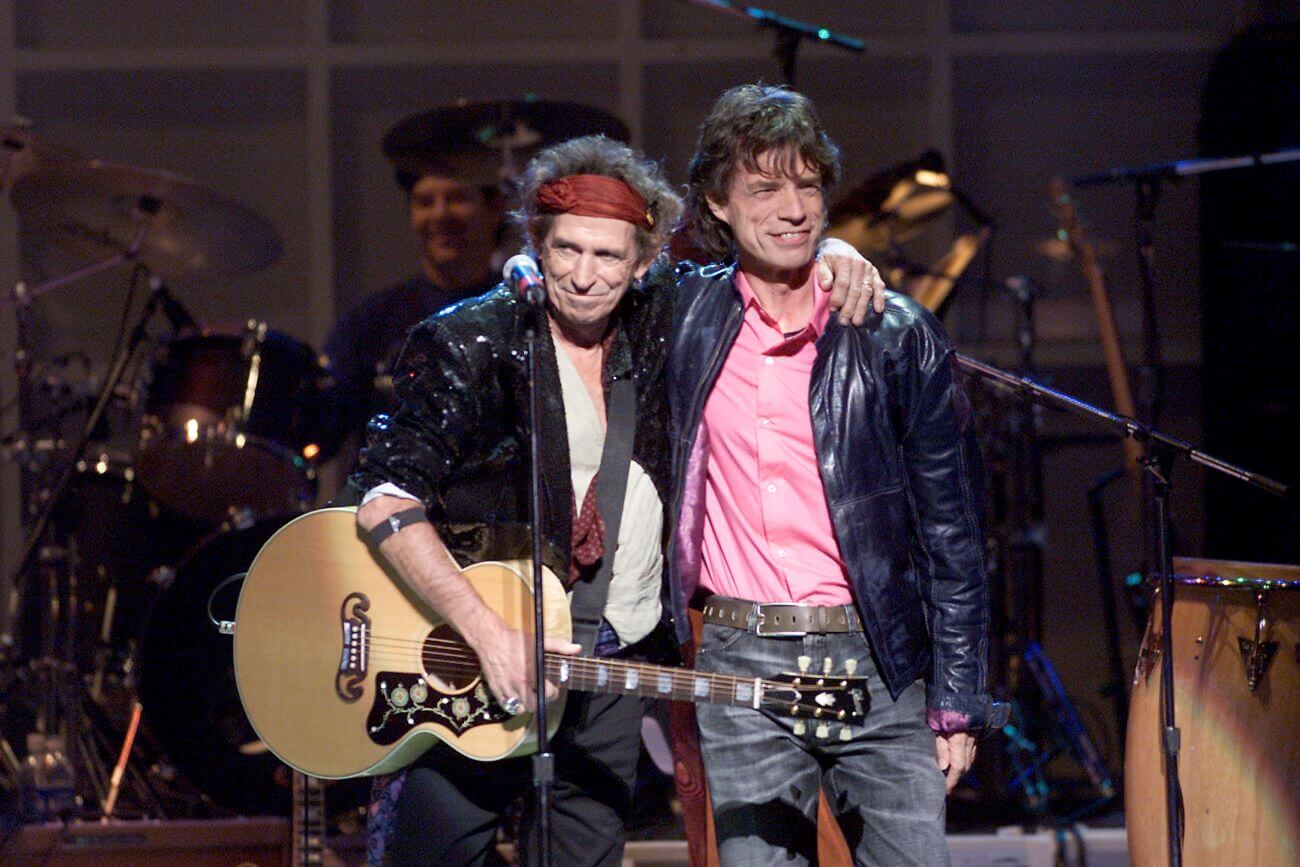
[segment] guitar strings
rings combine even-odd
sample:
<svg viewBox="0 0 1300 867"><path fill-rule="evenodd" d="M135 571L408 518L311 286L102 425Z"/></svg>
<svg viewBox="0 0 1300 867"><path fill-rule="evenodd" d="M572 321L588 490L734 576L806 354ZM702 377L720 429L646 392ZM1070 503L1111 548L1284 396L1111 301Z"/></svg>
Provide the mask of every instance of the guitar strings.
<svg viewBox="0 0 1300 867"><path fill-rule="evenodd" d="M656 677L667 673L671 681L670 692L689 692L696 698L733 701L737 686L753 686L754 678L723 674L707 673L681 668L605 658L569 657L549 651L545 663L548 673L556 675L561 664L568 661L572 680L597 676L604 667L610 682L615 683L632 670L649 677L638 679L638 686L626 691L658 693ZM418 654L421 669L427 664L435 664L437 669L432 674L468 675L472 679L481 679L481 668L463 657L469 648L461 641L430 637L418 640L376 635L370 635L371 660L411 664L413 654ZM780 693L799 692L793 685L782 682L760 679L760 704L787 707L792 704L789 700L778 697ZM695 685L700 676L709 680L709 693L705 696L695 695ZM839 688L833 683L819 687L833 691Z"/></svg>

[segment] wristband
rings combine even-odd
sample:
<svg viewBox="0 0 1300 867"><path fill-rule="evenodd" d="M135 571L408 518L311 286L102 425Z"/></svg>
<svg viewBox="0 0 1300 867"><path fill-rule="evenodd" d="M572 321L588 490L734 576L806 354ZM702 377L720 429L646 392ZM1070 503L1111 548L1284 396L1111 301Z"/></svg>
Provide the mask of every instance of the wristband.
<svg viewBox="0 0 1300 867"><path fill-rule="evenodd" d="M368 538L371 545L377 549L382 542L390 536L407 526L419 523L429 523L425 509L421 506L411 508L396 512L388 516L369 531Z"/></svg>

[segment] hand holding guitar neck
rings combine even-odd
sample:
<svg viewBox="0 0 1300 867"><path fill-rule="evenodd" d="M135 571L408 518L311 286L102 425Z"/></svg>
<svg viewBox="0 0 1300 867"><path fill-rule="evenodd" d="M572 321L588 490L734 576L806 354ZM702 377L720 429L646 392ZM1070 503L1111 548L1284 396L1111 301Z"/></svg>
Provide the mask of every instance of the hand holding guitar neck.
<svg viewBox="0 0 1300 867"><path fill-rule="evenodd" d="M495 614L487 610L473 638L467 634L465 638L495 699L509 713L534 712L537 706L534 684L535 678L531 635L508 625ZM572 655L581 651L581 646L560 637L546 636L543 641L548 654ZM558 697L559 690L553 679L547 678L546 696L549 701Z"/></svg>

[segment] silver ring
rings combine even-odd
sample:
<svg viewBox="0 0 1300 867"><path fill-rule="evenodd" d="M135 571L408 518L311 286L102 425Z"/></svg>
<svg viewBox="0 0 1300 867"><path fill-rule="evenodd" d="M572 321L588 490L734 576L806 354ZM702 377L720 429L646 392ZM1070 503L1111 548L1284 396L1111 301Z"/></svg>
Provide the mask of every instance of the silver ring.
<svg viewBox="0 0 1300 867"><path fill-rule="evenodd" d="M523 705L520 699L514 696L509 696L501 702L501 706L506 712L512 716L519 715L523 710Z"/></svg>

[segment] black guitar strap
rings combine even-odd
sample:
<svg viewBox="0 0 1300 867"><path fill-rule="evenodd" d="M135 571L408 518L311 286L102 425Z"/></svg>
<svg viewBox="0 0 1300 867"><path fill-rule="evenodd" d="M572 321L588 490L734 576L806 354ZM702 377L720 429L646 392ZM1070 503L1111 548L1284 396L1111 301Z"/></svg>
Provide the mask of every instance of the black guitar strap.
<svg viewBox="0 0 1300 867"><path fill-rule="evenodd" d="M598 474L595 480L597 507L605 526L604 552L595 576L589 581L580 581L574 586L570 606L573 628L573 642L581 644L584 656L593 653L607 598L618 541L636 426L636 394L632 378L624 377L610 383L605 440Z"/></svg>

